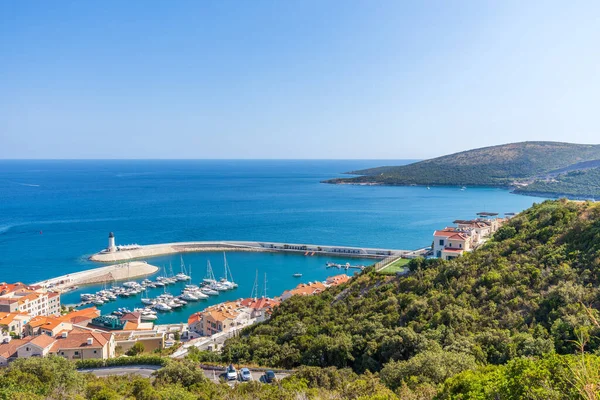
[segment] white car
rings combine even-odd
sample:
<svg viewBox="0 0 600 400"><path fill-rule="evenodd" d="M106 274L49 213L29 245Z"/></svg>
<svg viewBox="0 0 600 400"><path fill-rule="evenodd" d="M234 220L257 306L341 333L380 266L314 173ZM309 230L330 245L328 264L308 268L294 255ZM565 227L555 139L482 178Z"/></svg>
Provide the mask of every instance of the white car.
<svg viewBox="0 0 600 400"><path fill-rule="evenodd" d="M252 380L252 376L249 369L247 368L242 368L240 371L240 377L241 381L247 382Z"/></svg>
<svg viewBox="0 0 600 400"><path fill-rule="evenodd" d="M230 364L227 368L226 372L226 376L227 380L237 380L237 372L235 368Z"/></svg>

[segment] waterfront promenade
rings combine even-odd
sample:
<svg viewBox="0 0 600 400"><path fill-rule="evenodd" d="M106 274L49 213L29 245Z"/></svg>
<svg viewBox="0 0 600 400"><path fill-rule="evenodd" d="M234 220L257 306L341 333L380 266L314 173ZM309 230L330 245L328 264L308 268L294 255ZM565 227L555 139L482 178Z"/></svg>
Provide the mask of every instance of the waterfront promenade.
<svg viewBox="0 0 600 400"><path fill-rule="evenodd" d="M236 241L199 241L197 242L182 242L162 244L145 245L134 248L128 247L124 249L111 252L102 251L91 256L89 260L99 262L117 262L173 254L195 252L212 252L219 251L250 252L286 252L299 254L337 256L365 258L382 259L392 256L409 256L416 252L409 250L387 249L340 246L268 242Z"/></svg>
<svg viewBox="0 0 600 400"><path fill-rule="evenodd" d="M156 273L160 268L141 261L129 262L92 269L73 273L35 283L37 285L62 291L67 290L75 286L95 284L107 282L120 281L144 277Z"/></svg>

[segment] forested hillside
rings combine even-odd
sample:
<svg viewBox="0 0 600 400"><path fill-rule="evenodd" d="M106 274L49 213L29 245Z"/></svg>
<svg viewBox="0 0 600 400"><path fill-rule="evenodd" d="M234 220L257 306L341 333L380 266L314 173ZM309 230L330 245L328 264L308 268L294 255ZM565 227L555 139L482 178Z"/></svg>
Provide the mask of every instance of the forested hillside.
<svg viewBox="0 0 600 400"><path fill-rule="evenodd" d="M456 374L488 365L501 365L521 357L547 357L552 354L573 354L578 348L575 342L585 336L585 351L595 352L600 348L600 330L589 321L599 304L600 262L600 204L563 201L545 201L520 214L497 232L492 241L476 252L449 262L416 260L409 264L412 273L404 277L381 276L369 269L346 284L313 297L294 297L281 305L268 322L247 328L240 337L227 342L224 352L225 359L291 368L306 365L324 367L352 368L356 373L379 372L384 383L394 390L408 384L414 388L436 386Z"/></svg>
<svg viewBox="0 0 600 400"><path fill-rule="evenodd" d="M558 175L548 180L539 180L526 186L518 188L513 192L521 194L535 194L548 197L561 196L568 196L574 198L581 198L585 199L594 198L600 198L600 168L589 169L574 171Z"/></svg>
<svg viewBox="0 0 600 400"><path fill-rule="evenodd" d="M391 185L446 185L491 186L509 187L518 182L530 183L559 171L571 171L575 169L586 169L597 163L600 158L600 145L588 145L552 142L522 142L471 150L401 166L390 166L349 172L360 177L333 179L325 182L340 184L344 183L357 184L365 183Z"/></svg>

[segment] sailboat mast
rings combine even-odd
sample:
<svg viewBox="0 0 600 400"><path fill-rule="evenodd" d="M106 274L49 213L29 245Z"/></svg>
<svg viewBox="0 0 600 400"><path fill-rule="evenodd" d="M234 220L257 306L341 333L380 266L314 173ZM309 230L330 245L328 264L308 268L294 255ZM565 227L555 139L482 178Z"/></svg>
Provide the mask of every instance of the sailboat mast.
<svg viewBox="0 0 600 400"><path fill-rule="evenodd" d="M262 297L267 298L267 275L265 271L264 278L264 296Z"/></svg>
<svg viewBox="0 0 600 400"><path fill-rule="evenodd" d="M255 279L250 297L256 299L258 296L258 270L257 268Z"/></svg>

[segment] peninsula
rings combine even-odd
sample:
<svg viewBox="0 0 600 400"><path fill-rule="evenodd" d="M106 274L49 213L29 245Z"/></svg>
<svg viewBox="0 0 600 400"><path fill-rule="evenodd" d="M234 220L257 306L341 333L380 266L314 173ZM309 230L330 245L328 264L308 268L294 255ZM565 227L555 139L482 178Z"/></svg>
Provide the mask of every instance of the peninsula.
<svg viewBox="0 0 600 400"><path fill-rule="evenodd" d="M515 193L546 197L593 198L600 198L600 145L593 145L550 142L521 142L470 150L401 166L388 166L348 172L348 174L361 176L328 180L324 183L368 185L387 185L460 186L481 186L510 188Z"/></svg>

